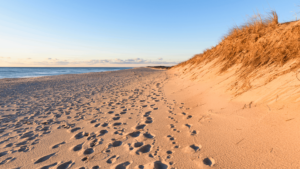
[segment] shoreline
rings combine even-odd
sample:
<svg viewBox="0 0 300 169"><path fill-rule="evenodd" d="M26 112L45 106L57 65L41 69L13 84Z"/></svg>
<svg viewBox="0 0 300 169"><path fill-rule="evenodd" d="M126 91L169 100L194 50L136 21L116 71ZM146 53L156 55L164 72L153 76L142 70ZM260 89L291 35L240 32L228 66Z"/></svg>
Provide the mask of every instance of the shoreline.
<svg viewBox="0 0 300 169"><path fill-rule="evenodd" d="M1 73L3 73L2 78L0 75L0 80L2 79L6 79L25 78L46 77L47 76L68 75L76 74L93 73L93 72L97 73L109 71L116 71L121 70L134 69L134 67L0 67L0 74ZM25 75L17 75L21 77L5 77L5 73L10 72L13 71L15 75L16 74L24 74L25 72ZM26 71L19 72L17 72L22 70L14 70L16 69L28 69L26 73ZM41 69L39 72L35 71L28 71L29 70L33 69L31 70L37 70ZM74 70L79 70L82 69L81 72L77 72ZM65 72L65 70L72 71L74 72ZM51 71L52 71L55 70L55 74L54 71L51 75ZM1 68L5 69L9 69L7 70L2 70ZM48 69L50 70L48 71L44 71ZM88 69L90 69L89 71L85 71ZM95 71L96 68L99 71ZM56 71L61 71L63 72L58 72ZM26 75L28 74L33 74L31 75ZM43 75L38 75L40 74L45 74ZM11 69L13 69L13 70L9 70Z"/></svg>
<svg viewBox="0 0 300 169"><path fill-rule="evenodd" d="M144 68L148 68L160 70L167 70L171 68L173 66L149 66L145 67L0 67L1 68L38 68L67 68L65 69L72 68L126 68L121 70L137 69ZM46 77L56 76L65 75L77 75L81 74L96 73L106 72L117 71L122 71L120 70L106 70L108 71L92 72L75 73L69 74L58 74L54 75L36 76L21 77L9 78L0 78L0 82L2 80L9 81L19 79L37 78Z"/></svg>

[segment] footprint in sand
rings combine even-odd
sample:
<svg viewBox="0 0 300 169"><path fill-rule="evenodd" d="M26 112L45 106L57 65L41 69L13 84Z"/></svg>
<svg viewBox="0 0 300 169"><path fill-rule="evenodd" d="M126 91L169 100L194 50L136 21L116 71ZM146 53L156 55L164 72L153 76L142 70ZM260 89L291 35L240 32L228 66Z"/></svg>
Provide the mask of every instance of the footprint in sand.
<svg viewBox="0 0 300 169"><path fill-rule="evenodd" d="M167 169L168 167L169 166L165 164L160 161L156 161L155 163L154 161L154 168L157 169Z"/></svg>
<svg viewBox="0 0 300 169"><path fill-rule="evenodd" d="M47 160L51 157L55 155L57 153L54 153L47 155L40 158L36 161L33 163L36 164L43 162Z"/></svg>
<svg viewBox="0 0 300 169"><path fill-rule="evenodd" d="M109 126L108 125L108 123L104 123L100 126L105 127Z"/></svg>
<svg viewBox="0 0 300 169"><path fill-rule="evenodd" d="M169 139L170 141L174 141L176 139L174 137L170 137Z"/></svg>
<svg viewBox="0 0 300 169"><path fill-rule="evenodd" d="M92 169L99 169L101 168L97 165L98 166L93 166Z"/></svg>
<svg viewBox="0 0 300 169"><path fill-rule="evenodd" d="M208 157L204 159L203 162L206 166L207 165L211 167L215 165L215 161L212 157Z"/></svg>
<svg viewBox="0 0 300 169"><path fill-rule="evenodd" d="M127 134L132 137L137 137L141 134L140 133L139 131L137 131Z"/></svg>
<svg viewBox="0 0 300 169"><path fill-rule="evenodd" d="M147 119L146 119L145 123L149 124L153 122L153 121L151 117L147 117Z"/></svg>
<svg viewBox="0 0 300 169"><path fill-rule="evenodd" d="M58 166L57 169L65 169L69 168L70 164L71 166L73 162L72 161L68 161L68 162L63 163Z"/></svg>
<svg viewBox="0 0 300 169"><path fill-rule="evenodd" d="M85 157L81 159L81 161L85 161L89 158L87 157Z"/></svg>
<svg viewBox="0 0 300 169"><path fill-rule="evenodd" d="M39 143L39 139L34 140L31 144L32 145L38 144Z"/></svg>
<svg viewBox="0 0 300 169"><path fill-rule="evenodd" d="M156 161L153 163L152 163L145 165L140 165L139 164L138 169L151 169L149 168L154 169L167 169L168 167L169 166L165 164L160 161Z"/></svg>
<svg viewBox="0 0 300 169"><path fill-rule="evenodd" d="M48 169L57 165L57 162L56 162L54 163L53 163L49 165L44 166L41 168L39 169Z"/></svg>
<svg viewBox="0 0 300 169"><path fill-rule="evenodd" d="M137 130L144 129L144 127L147 125L144 124L143 124L136 126L136 128Z"/></svg>
<svg viewBox="0 0 300 169"><path fill-rule="evenodd" d="M99 127L100 125L100 123L98 123L93 126L95 127Z"/></svg>
<svg viewBox="0 0 300 169"><path fill-rule="evenodd" d="M189 124L185 124L186 127L191 128L191 125Z"/></svg>
<svg viewBox="0 0 300 169"><path fill-rule="evenodd" d="M76 139L80 139L84 137L84 136L88 136L89 134L85 132L80 132L78 133L74 136Z"/></svg>
<svg viewBox="0 0 300 169"><path fill-rule="evenodd" d="M125 128L118 130L117 129L114 133L114 134L123 135L124 129ZM116 128L115 127L115 129L116 129Z"/></svg>
<svg viewBox="0 0 300 169"><path fill-rule="evenodd" d="M119 120L121 118L118 116L116 117L111 118L114 120Z"/></svg>
<svg viewBox="0 0 300 169"><path fill-rule="evenodd" d="M116 123L114 123L113 126L119 126L123 124L119 122L118 122Z"/></svg>
<svg viewBox="0 0 300 169"><path fill-rule="evenodd" d="M153 135L148 132L147 132L143 134L145 138L151 139L154 138L154 135Z"/></svg>
<svg viewBox="0 0 300 169"><path fill-rule="evenodd" d="M109 111L108 114L113 114L115 112L113 111Z"/></svg>
<svg viewBox="0 0 300 169"><path fill-rule="evenodd" d="M14 146L13 145L13 143L10 143L6 145L5 148L10 147ZM1 154L0 152L0 156L1 158Z"/></svg>
<svg viewBox="0 0 300 169"><path fill-rule="evenodd" d="M7 154L9 152L5 151L0 153L0 157L1 157Z"/></svg>
<svg viewBox="0 0 300 169"><path fill-rule="evenodd" d="M9 157L7 158L1 162L0 161L0 165L2 165L13 161L17 158Z"/></svg>
<svg viewBox="0 0 300 169"><path fill-rule="evenodd" d="M58 148L59 146L65 144L67 142L64 141L62 142L57 144L53 146L52 145L52 149Z"/></svg>
<svg viewBox="0 0 300 169"><path fill-rule="evenodd" d="M90 148L86 149L83 153L84 155L88 155L93 153L94 151L94 149L93 148Z"/></svg>
<svg viewBox="0 0 300 169"><path fill-rule="evenodd" d="M91 125L92 124L97 122L96 118L95 120L90 121Z"/></svg>
<svg viewBox="0 0 300 169"><path fill-rule="evenodd" d="M88 138L86 139L88 140L95 139L96 138L96 134L93 132L91 133L90 133Z"/></svg>
<svg viewBox="0 0 300 169"><path fill-rule="evenodd" d="M21 135L20 139L27 138L34 136L35 133L32 131L28 131L30 132L27 132ZM40 131L39 129L38 131Z"/></svg>
<svg viewBox="0 0 300 169"><path fill-rule="evenodd" d="M145 113L144 116L144 117L148 117L151 113L151 111L149 111Z"/></svg>
<svg viewBox="0 0 300 169"><path fill-rule="evenodd" d="M70 130L71 134L72 133L77 131L81 129L80 127L77 127Z"/></svg>
<svg viewBox="0 0 300 169"><path fill-rule="evenodd" d="M82 149L82 147L83 143L79 144L75 146L74 146L72 150L74 151L78 151Z"/></svg>
<svg viewBox="0 0 300 169"><path fill-rule="evenodd" d="M151 148L151 146L152 145L148 144L143 146L135 152L137 153L135 154L140 155L140 153L146 153L150 152Z"/></svg>
<svg viewBox="0 0 300 169"><path fill-rule="evenodd" d="M110 146L115 147L121 146L122 145L122 141L114 141L114 142L110 144Z"/></svg>
<svg viewBox="0 0 300 169"><path fill-rule="evenodd" d="M197 134L197 132L198 131L194 130L192 131L191 132L192 137L193 136Z"/></svg>
<svg viewBox="0 0 300 169"><path fill-rule="evenodd" d="M115 168L116 169L127 169L127 166L128 168L131 163L128 161L117 165Z"/></svg>
<svg viewBox="0 0 300 169"><path fill-rule="evenodd" d="M106 162L109 164L111 164L115 162L119 157L120 156L114 155L113 156L109 158Z"/></svg>
<svg viewBox="0 0 300 169"><path fill-rule="evenodd" d="M98 139L93 139L95 140L92 140L91 144L90 142L90 147L93 147L97 145Z"/></svg>
<svg viewBox="0 0 300 169"><path fill-rule="evenodd" d="M134 147L137 148L143 146L144 143L142 142L136 142L135 144L134 142Z"/></svg>
<svg viewBox="0 0 300 169"><path fill-rule="evenodd" d="M23 146L21 146L18 150L18 152L25 152L29 151L29 147L25 145Z"/></svg>
<svg viewBox="0 0 300 169"><path fill-rule="evenodd" d="M173 154L174 153L170 150L169 149L166 153L169 155Z"/></svg>
<svg viewBox="0 0 300 169"><path fill-rule="evenodd" d="M203 147L201 145L197 145L193 144L189 146L185 149L189 152L194 152L201 151L199 150Z"/></svg>
<svg viewBox="0 0 300 169"><path fill-rule="evenodd" d="M102 136L106 134L107 133L109 132L106 130L102 130L98 133L100 133L99 136Z"/></svg>

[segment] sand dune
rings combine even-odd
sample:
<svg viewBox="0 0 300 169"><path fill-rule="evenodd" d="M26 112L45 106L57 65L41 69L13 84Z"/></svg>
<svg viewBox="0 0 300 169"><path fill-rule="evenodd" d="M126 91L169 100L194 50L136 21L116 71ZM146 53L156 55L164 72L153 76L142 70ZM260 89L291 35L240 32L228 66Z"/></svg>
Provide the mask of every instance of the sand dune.
<svg viewBox="0 0 300 169"><path fill-rule="evenodd" d="M165 90L166 96L188 107L189 114L194 117L194 121L186 124L187 127L199 134L193 136L202 146L201 152L203 167L207 167L207 161L214 161L214 168L300 168L298 141L300 137L299 126L300 93L299 62L299 21L283 23L278 23L278 17L276 12L272 12L272 17L265 19L257 16L247 23L230 31L219 44L190 59L175 66L168 71L170 82L165 84ZM209 160L210 156L214 160Z"/></svg>
<svg viewBox="0 0 300 169"><path fill-rule="evenodd" d="M165 89L166 95L189 108L189 114L193 116L194 120L187 124L198 133L195 137L202 146L201 153L202 157L211 157L216 161L215 168L299 168L300 164L298 160L299 155L298 141L300 137L299 126L300 119L299 112L299 93L296 92L299 82L293 73L282 76L268 84L246 92L242 95L235 96L228 88L228 84L232 84L235 79L229 71L228 74L218 75L211 69L206 72L199 70L198 75L202 78L196 79L191 78L193 73L197 72L182 74L182 69L173 69L169 74L169 78L172 83L166 84Z"/></svg>

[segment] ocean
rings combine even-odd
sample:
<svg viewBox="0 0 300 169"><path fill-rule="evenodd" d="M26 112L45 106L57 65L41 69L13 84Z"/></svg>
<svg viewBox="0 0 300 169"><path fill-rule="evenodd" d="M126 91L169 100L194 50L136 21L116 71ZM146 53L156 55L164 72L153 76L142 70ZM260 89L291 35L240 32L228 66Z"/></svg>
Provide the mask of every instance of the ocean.
<svg viewBox="0 0 300 169"><path fill-rule="evenodd" d="M93 72L118 71L117 70L131 69L133 67L0 67L0 79L7 78L23 78L34 77L49 76L67 74L77 74Z"/></svg>

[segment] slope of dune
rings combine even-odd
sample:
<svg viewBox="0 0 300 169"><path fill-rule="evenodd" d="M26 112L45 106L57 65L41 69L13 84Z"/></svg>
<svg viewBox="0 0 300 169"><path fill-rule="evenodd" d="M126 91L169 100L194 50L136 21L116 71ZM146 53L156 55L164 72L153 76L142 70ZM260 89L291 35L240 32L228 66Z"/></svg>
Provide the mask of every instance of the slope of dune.
<svg viewBox="0 0 300 169"><path fill-rule="evenodd" d="M175 128L185 128L183 126L187 126L190 131L196 133L181 139L194 140L195 144L202 146L201 150L199 151L200 159L210 158L214 160L213 168L232 168L230 169L252 168L256 169L263 168L299 168L300 164L298 159L300 155L299 143L300 133L299 128L300 120L299 107L299 102L290 102L289 94L283 91L293 92L288 86L292 87L292 85L281 81L292 79L289 75L285 75L271 82L267 85L255 91L250 90L238 97L224 91L232 81L229 74L222 76L215 76L213 71L202 77L196 80L189 80L188 77L184 77L177 71L168 71L169 79L164 88L166 97L170 100L174 100L181 109L181 111L172 111L177 114L169 114L179 123L175 123ZM273 101L262 101L254 102L256 97L271 98L275 91L281 92L282 95L276 100L276 96ZM187 120L181 117L183 113L193 117ZM278 82L283 83L282 88L278 88L279 84ZM207 165L203 165L203 168L211 168ZM177 135L176 139L180 139Z"/></svg>
<svg viewBox="0 0 300 169"><path fill-rule="evenodd" d="M233 29L218 45L179 64L168 70L169 80L165 85L165 92L168 98L184 105L184 112L188 112L194 119L188 122L191 130L197 130L197 135L193 136L197 143L202 145L201 156L214 159L214 168L299 168L300 164L298 159L300 155L298 146L300 135L299 129L300 119L299 109L300 93L300 75L298 75L300 66L300 21L279 24L277 15L274 11L271 18L262 19L258 16L243 26ZM203 168L210 168L204 164Z"/></svg>
<svg viewBox="0 0 300 169"><path fill-rule="evenodd" d="M196 55L192 58L173 67L173 71L178 71L182 77L189 77L194 80L203 80L203 76L214 77L219 78L224 83L226 83L226 91L236 96L245 95L249 91L256 91L250 93L258 93L261 97L253 98L257 101L266 100L271 101L275 96L278 100L282 94L289 94L289 98L293 98L297 102L299 97L297 87L299 83L298 70L300 67L300 21L279 24L277 15L274 11L271 17L262 20L259 15L255 17L248 23L240 27L235 28L216 46L208 50L201 54ZM266 86L272 86L271 94L268 94L269 98L262 97L259 90L265 91ZM279 86L285 90L277 90Z"/></svg>

